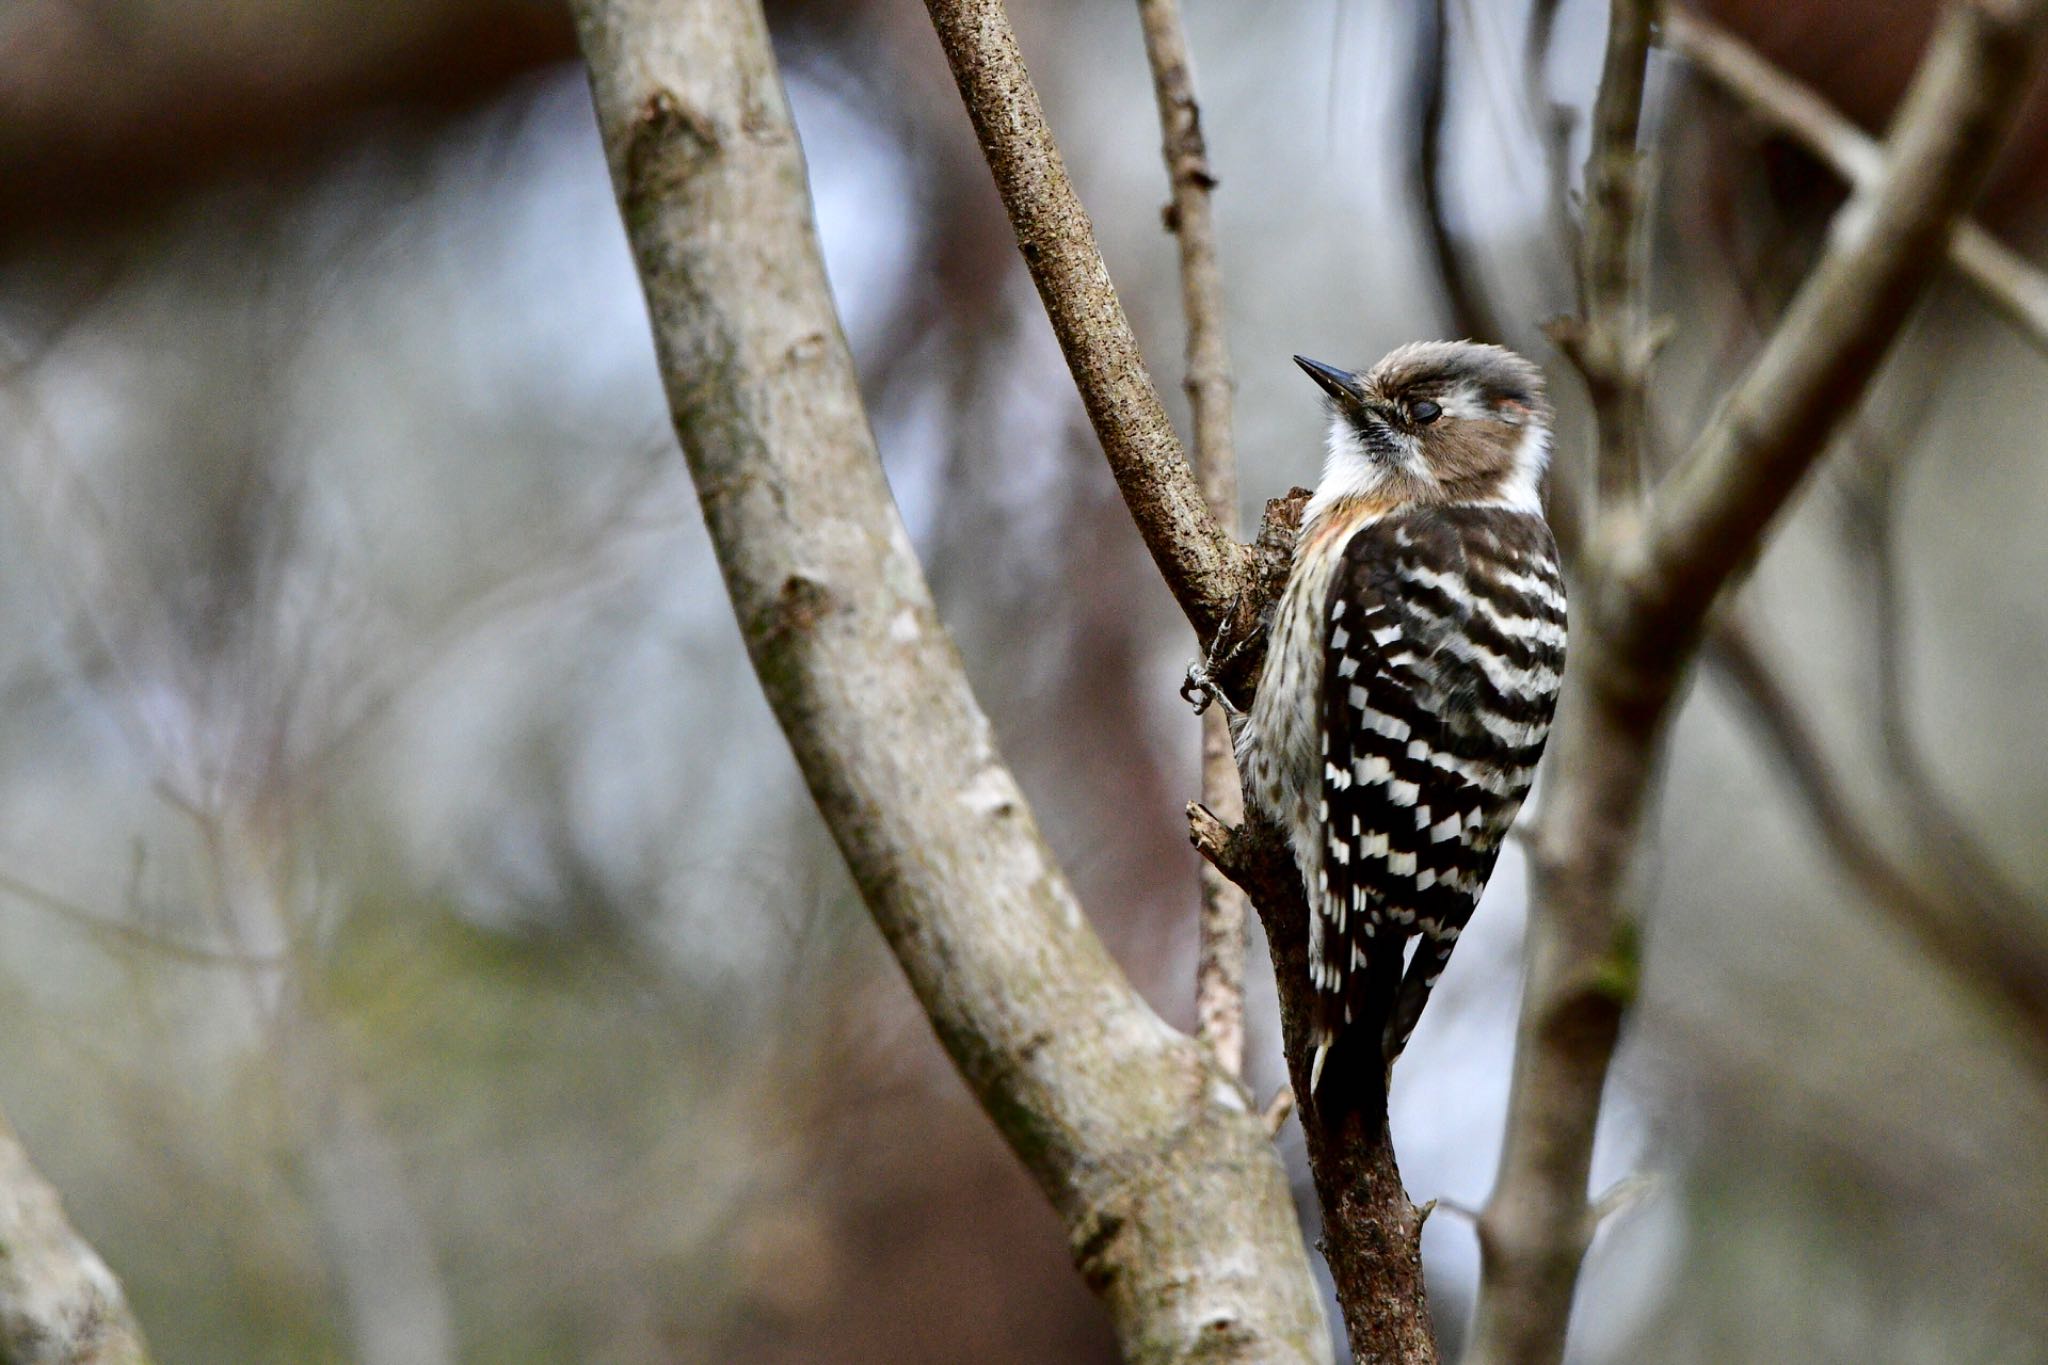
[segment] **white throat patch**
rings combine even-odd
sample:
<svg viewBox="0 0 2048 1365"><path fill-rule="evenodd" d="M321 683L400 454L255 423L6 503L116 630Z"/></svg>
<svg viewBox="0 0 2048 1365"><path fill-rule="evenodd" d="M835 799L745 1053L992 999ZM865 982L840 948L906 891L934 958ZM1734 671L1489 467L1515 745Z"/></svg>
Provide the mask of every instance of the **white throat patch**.
<svg viewBox="0 0 2048 1365"><path fill-rule="evenodd" d="M1348 499L1368 499L1380 494L1390 481L1390 471L1385 464L1369 455L1351 421L1340 413L1332 416L1326 434L1326 454L1321 478L1303 514L1304 525L1338 503ZM1402 463L1413 469L1419 459L1412 438L1396 433Z"/></svg>

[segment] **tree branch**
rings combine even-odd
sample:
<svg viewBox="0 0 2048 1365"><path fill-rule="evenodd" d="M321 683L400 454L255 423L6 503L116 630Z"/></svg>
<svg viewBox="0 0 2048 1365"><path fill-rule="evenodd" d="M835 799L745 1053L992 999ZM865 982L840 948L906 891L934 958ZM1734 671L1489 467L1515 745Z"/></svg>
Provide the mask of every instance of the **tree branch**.
<svg viewBox="0 0 2048 1365"><path fill-rule="evenodd" d="M15 1365L147 1365L149 1357L141 1332L110 1269L68 1223L57 1192L34 1170L11 1127L0 1116L0 1359Z"/></svg>
<svg viewBox="0 0 2048 1365"><path fill-rule="evenodd" d="M1000 0L926 0L930 14L1031 274L1117 483L1156 565L1202 641L1211 639L1230 622L1250 574L1244 552L1212 515L1145 367L1139 347L1100 255L1090 222L1071 184Z"/></svg>
<svg viewBox="0 0 2048 1365"><path fill-rule="evenodd" d="M1610 514L1590 539L1575 610L1572 671L1546 770L1547 788L1530 858L1538 912L1530 926L1529 965L1500 1176L1479 1224L1483 1277L1473 1359L1541 1365L1560 1359L1571 1300L1591 1227L1586 1200L1593 1131L1611 1056L1636 980L1636 936L1626 884L1668 718L1713 603L1854 406L1940 260L1950 231L1980 185L2012 118L2040 36L2044 5L1982 1L1951 5L1894 123L1883 177L1858 190L1836 221L1829 246L1758 357L1641 520L1625 508Z"/></svg>
<svg viewBox="0 0 2048 1365"><path fill-rule="evenodd" d="M1314 1092L1309 1085L1311 1007L1307 957L1308 909L1297 867L1285 843L1255 821L1231 830L1200 806L1189 806L1191 840L1202 855L1244 889L1261 910L1279 989L1285 1053L1323 1216L1323 1250L1336 1290L1355 1361L1426 1365L1438 1359L1421 1265L1420 1234L1427 1210L1410 1202L1401 1180L1386 1119L1385 1077L1374 1057L1355 1067L1342 1051L1330 1054L1331 1066Z"/></svg>
<svg viewBox="0 0 2048 1365"><path fill-rule="evenodd" d="M1236 538L1238 485L1232 425L1232 379L1224 317L1224 299L1211 200L1216 181L1210 169L1193 80L1192 61L1178 0L1137 0L1163 136L1162 151L1173 195L1163 217L1178 241L1187 370L1184 385L1191 411L1195 460L1205 503L1224 535ZM1241 892L1205 860L1199 869L1201 900L1196 996L1198 1036L1212 1048L1226 1073L1242 1073L1247 904ZM1226 716L1218 707L1204 717L1202 728L1202 800L1221 818L1234 824L1242 818L1243 802Z"/></svg>
<svg viewBox="0 0 2048 1365"><path fill-rule="evenodd" d="M1599 884L1573 881L1573 858L1610 893L1634 830L1626 811L1603 808L1604 788L1618 801L1639 801L1647 783L1655 716L1630 718L1631 743L1608 746L1598 738L1621 718L1606 714L1588 691L1609 678L1596 642L1591 661L1580 629L1574 632L1570 677L1546 774L1565 774L1539 805L1532 839L1528 977L1519 1027L1509 1115L1495 1191L1477 1220L1483 1278L1475 1314L1473 1359L1503 1364L1560 1357L1577 1271L1597 1221L1586 1205L1586 1172L1608 1060L1634 992L1635 956L1630 922L1598 901ZM1586 170L1585 222L1579 236L1581 314L1545 328L1583 377L1596 420L1595 503L1598 513L1627 516L1641 489L1647 431L1647 379L1653 351L1644 308L1641 158L1637 147L1655 0L1613 0ZM1571 499L1553 496L1559 540L1593 580L1600 570ZM1612 844L1575 844L1578 829L1608 830Z"/></svg>
<svg viewBox="0 0 2048 1365"><path fill-rule="evenodd" d="M933 604L882 474L814 239L801 159L758 5L706 0L578 0L577 20L616 191L645 288L670 404L730 596L759 679L861 893L955 1064L1064 1220L1077 1266L1108 1307L1129 1360L1325 1360L1328 1341L1284 1177L1259 1119L1201 1046L1163 1025L1133 990L1091 929L1000 755ZM1203 555L1168 554L1183 584L1224 582L1220 531ZM1132 351L1119 382L1143 382ZM1068 254L1056 237L1044 237L1041 256Z"/></svg>
<svg viewBox="0 0 2048 1365"><path fill-rule="evenodd" d="M1664 32L1667 43L1748 110L1791 137L1853 187L1867 186L1883 173L1883 156L1877 143L1811 89L1780 70L1732 34L1700 15L1674 7L1666 17ZM1948 245L1948 263L1981 294L1985 301L2037 348L2048 350L2048 278L2018 253L2005 246L1973 220L1958 223Z"/></svg>
<svg viewBox="0 0 2048 1365"><path fill-rule="evenodd" d="M1417 8L1414 21L1421 36L1412 60L1413 177L1418 190L1425 237L1444 296L1450 334L1484 342L1504 343L1509 339L1505 324L1496 316L1478 270L1469 261L1451 225L1444 145L1453 109L1448 98L1453 57L1448 0L1434 0Z"/></svg>
<svg viewBox="0 0 2048 1365"><path fill-rule="evenodd" d="M1579 255L1581 316L1554 321L1546 331L1583 377L1596 420L1599 442L1595 470L1596 503L1604 509L1640 495L1647 408L1647 381L1654 345L1646 322L1644 277L1645 223L1642 213L1644 171L1638 141L1651 32L1658 0L1611 0L1603 70L1593 113L1591 143L1585 170L1586 200Z"/></svg>
<svg viewBox="0 0 2048 1365"><path fill-rule="evenodd" d="M1740 564L1849 413L1939 263L1957 219L1975 197L2009 128L2037 46L2044 6L2019 0L1977 0L1950 5L1902 105L1886 147L1884 179L1857 190L1834 222L1829 246L1776 330L1659 496L1640 553L1624 570L1637 617L1648 628L1640 644L1659 654L1696 633L1721 585Z"/></svg>
<svg viewBox="0 0 2048 1365"><path fill-rule="evenodd" d="M1287 577L1303 495L1270 502L1257 544L1237 547L1202 506L1159 497L1160 488L1193 485L1141 364L1084 214L1064 171L999 0L928 0L928 6L1036 284L1133 514L1192 624L1205 639L1223 627L1233 641L1248 642L1221 681L1234 698L1248 699L1262 656L1261 621ZM1403 1192L1386 1132L1384 1076L1327 1076L1323 1104L1302 1102L1300 1111L1324 1216L1325 1246L1356 1359L1425 1362L1436 1359L1419 1261L1420 1214ZM1287 1058L1298 1098L1306 1094L1308 982L1299 878L1277 830L1248 820L1231 841L1239 856L1219 866L1252 895L1274 953ZM1248 865L1272 874L1248 883L1240 873ZM1228 552L1207 552L1213 536Z"/></svg>
<svg viewBox="0 0 2048 1365"><path fill-rule="evenodd" d="M2012 880L1944 797L1916 738L1908 694L1904 609L1900 578L1898 528L1904 482L1898 450L1871 439L1866 426L1857 424L1852 481L1844 505L1850 549L1860 563L1858 578L1866 590L1875 702L1872 729L1888 781L1921 844L1924 859L1945 882L1983 907L1983 916L2030 940L2039 939L2038 926L2048 926L2048 912Z"/></svg>

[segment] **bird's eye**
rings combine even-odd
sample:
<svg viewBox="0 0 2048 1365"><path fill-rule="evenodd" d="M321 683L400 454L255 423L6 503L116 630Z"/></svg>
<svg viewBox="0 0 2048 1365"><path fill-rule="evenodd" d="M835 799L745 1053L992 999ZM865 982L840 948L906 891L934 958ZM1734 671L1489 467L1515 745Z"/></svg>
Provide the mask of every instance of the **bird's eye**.
<svg viewBox="0 0 2048 1365"><path fill-rule="evenodd" d="M1443 412L1439 404L1426 399L1415 402L1410 409L1411 418L1417 425L1427 425L1438 419Z"/></svg>

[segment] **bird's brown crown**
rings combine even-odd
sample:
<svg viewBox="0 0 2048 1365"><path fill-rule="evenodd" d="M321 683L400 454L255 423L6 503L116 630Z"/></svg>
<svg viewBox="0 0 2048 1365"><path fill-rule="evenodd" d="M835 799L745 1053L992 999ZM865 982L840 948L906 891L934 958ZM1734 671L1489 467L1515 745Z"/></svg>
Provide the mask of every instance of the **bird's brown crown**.
<svg viewBox="0 0 2048 1365"><path fill-rule="evenodd" d="M1398 348L1368 370L1352 372L1297 357L1297 362L1329 394L1331 417L1327 463L1317 503L1366 498L1406 503L1491 504L1537 511L1539 486L1548 456L1550 414L1540 370L1522 357L1501 347L1468 342L1420 342Z"/></svg>

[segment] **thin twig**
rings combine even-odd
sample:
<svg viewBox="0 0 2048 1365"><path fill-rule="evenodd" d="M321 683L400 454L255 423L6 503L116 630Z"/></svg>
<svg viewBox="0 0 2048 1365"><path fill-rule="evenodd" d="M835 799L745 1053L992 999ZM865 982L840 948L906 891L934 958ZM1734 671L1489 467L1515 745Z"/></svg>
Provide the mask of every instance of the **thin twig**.
<svg viewBox="0 0 2048 1365"><path fill-rule="evenodd" d="M1546 330L1583 378L1598 426L1595 497L1603 510L1634 499L1641 491L1647 407L1647 378L1655 345L1646 321L1645 268L1644 164L1638 142L1655 0L1612 0L1602 76L1593 112L1592 139L1585 170L1585 222L1578 255L1581 315L1555 321Z"/></svg>
<svg viewBox="0 0 2048 1365"><path fill-rule="evenodd" d="M1209 166L1186 34L1178 0L1137 0L1162 130L1162 150L1173 194L1164 219L1178 241L1187 372L1183 383L1191 409L1195 464L1208 509L1226 536L1236 537L1238 488L1232 417L1233 384L1224 317L1224 298L1211 196L1217 182ZM1198 870L1201 900L1196 988L1197 1036L1207 1043L1228 1075L1241 1075L1243 1062L1247 903L1241 891L1204 860ZM1202 800L1222 819L1235 825L1243 818L1242 796L1227 719L1220 708L1212 708L1202 720Z"/></svg>
<svg viewBox="0 0 2048 1365"><path fill-rule="evenodd" d="M1294 1112L1295 1098L1291 1085L1284 1085L1275 1092L1264 1111L1263 1117L1268 1133L1276 1137Z"/></svg>
<svg viewBox="0 0 2048 1365"><path fill-rule="evenodd" d="M1769 62L1735 35L1691 11L1674 8L1665 21L1666 42L1744 107L1788 135L1852 186L1868 185L1883 172L1883 158L1878 143L1830 105L1823 97ZM1966 219L1958 224L1948 245L1948 262L1978 291L1988 304L2034 346L2048 351L2048 276L1976 223Z"/></svg>
<svg viewBox="0 0 2048 1365"><path fill-rule="evenodd" d="M1595 1198L1590 1205L1590 1213L1594 1229L1610 1220L1626 1213L1657 1192L1660 1182L1655 1175L1637 1172L1620 1179Z"/></svg>
<svg viewBox="0 0 2048 1365"><path fill-rule="evenodd" d="M1091 223L1070 182L1001 0L928 0L928 10L1057 339L1129 510L1167 585L1204 642L1227 624L1250 579L1248 556L1213 516L1144 364L1139 347L1099 252Z"/></svg>
<svg viewBox="0 0 2048 1365"><path fill-rule="evenodd" d="M11 897L46 914L90 932L169 959L202 966L230 966L246 969L269 969L284 965L288 959L283 955L257 955L235 948L217 948L169 937L142 926L118 920L0 871L0 895Z"/></svg>
<svg viewBox="0 0 2048 1365"><path fill-rule="evenodd" d="M1173 196L1163 218L1179 245L1182 302L1187 332L1185 389L1192 409L1194 454L1206 502L1225 535L1237 534L1237 479L1232 413L1234 386L1225 325L1225 304L1212 202L1216 179L1210 166L1193 77L1192 60L1178 0L1137 0L1162 131L1162 150Z"/></svg>
<svg viewBox="0 0 2048 1365"><path fill-rule="evenodd" d="M1541 107L1549 103L1544 96L1544 86L1560 0L1532 0L1525 35L1523 55L1524 76L1533 107Z"/></svg>

